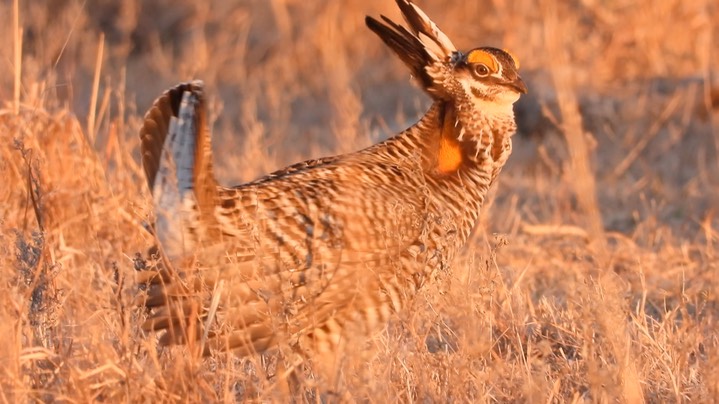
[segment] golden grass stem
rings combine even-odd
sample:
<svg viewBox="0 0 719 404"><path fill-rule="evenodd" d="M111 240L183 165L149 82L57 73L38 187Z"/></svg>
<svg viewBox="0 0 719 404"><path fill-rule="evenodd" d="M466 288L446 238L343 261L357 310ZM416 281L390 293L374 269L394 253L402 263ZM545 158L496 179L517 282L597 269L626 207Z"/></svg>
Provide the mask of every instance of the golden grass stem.
<svg viewBox="0 0 719 404"><path fill-rule="evenodd" d="M211 303L205 323L202 338L200 342L200 346L199 353L203 352L209 337L209 331L212 324L214 320L220 303L220 299L222 295L224 287L224 280L220 280L213 294Z"/></svg>
<svg viewBox="0 0 719 404"><path fill-rule="evenodd" d="M14 78L13 111L15 115L19 115L20 105L21 74L22 60L22 44L23 30L20 26L19 21L19 0L13 0L13 13L14 55Z"/></svg>
<svg viewBox="0 0 719 404"><path fill-rule="evenodd" d="M549 54L557 67L549 71L556 91L561 120L560 125L569 153L568 172L572 173L571 177L572 185L579 208L588 220L585 224L588 228L591 239L602 243L604 230L596 192L596 183L594 171L591 165L592 147L589 141L590 134L585 132L577 98L575 92L576 84L573 72L566 67L571 65L563 32L571 32L575 27L567 27L572 21L559 21L558 11L555 4L547 4L547 18L544 28L544 35Z"/></svg>
<svg viewBox="0 0 719 404"><path fill-rule="evenodd" d="M99 108L96 113L96 123L94 128L93 126L93 134L98 132L103 120L109 117L108 115L109 113L111 92L108 88L103 94L102 100L99 105Z"/></svg>
<svg viewBox="0 0 719 404"><path fill-rule="evenodd" d="M94 143L95 139L95 130L96 110L99 88L99 82L102 64L104 49L104 33L101 33L100 36L94 72L93 82L90 105L87 124L87 132L91 143Z"/></svg>

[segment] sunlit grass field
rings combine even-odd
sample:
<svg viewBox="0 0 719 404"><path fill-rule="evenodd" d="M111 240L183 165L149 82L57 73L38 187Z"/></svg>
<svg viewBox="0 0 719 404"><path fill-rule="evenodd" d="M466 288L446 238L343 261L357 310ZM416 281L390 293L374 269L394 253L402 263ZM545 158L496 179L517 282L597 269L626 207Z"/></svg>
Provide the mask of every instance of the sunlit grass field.
<svg viewBox="0 0 719 404"><path fill-rule="evenodd" d="M521 62L520 70L531 91L516 107L520 132L514 137L514 152L492 192L474 235L447 275L425 288L408 311L398 314L381 333L342 354L342 384L330 387L312 384L311 363L296 401L352 399L363 402L706 402L719 401L719 5L715 0L630 1L482 0L476 2L416 0L461 49L487 45L509 49ZM393 0L335 1L261 0L215 1L7 0L0 3L0 212L0 402L284 401L272 375L272 356L240 358L228 353L201 360L190 356L183 347L160 348L138 329L146 313L136 306L135 266L154 241L143 226L152 205L140 164L138 131L144 112L162 91L182 80L203 79L210 102L216 170L223 184L234 185L297 161L364 148L414 123L430 105L430 99L414 86L405 67L364 25L365 14L401 19Z"/></svg>

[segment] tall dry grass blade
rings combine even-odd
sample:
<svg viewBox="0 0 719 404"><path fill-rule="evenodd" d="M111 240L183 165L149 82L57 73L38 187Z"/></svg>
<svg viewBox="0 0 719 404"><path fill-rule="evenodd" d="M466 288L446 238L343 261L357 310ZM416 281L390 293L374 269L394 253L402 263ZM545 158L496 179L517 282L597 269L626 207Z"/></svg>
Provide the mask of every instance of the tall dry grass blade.
<svg viewBox="0 0 719 404"><path fill-rule="evenodd" d="M79 11L76 15L70 27L70 29L60 50L54 62L52 67L53 69L57 68L58 64L59 64L60 60L64 54L64 52L67 47L80 18L84 15L83 10L84 12L87 0L85 0L80 7Z"/></svg>
<svg viewBox="0 0 719 404"><path fill-rule="evenodd" d="M693 39L697 50L696 54L701 70L701 74L703 81L703 98L704 104L709 112L707 116L710 124L709 128L713 141L716 155L719 156L719 121L717 118L719 115L711 112L714 107L714 103L712 100L712 91L719 86L719 70L716 70L716 65L715 61L719 58L716 48L719 38L719 34L715 35L712 33L716 24L709 17L708 13L703 13L698 23L705 28L699 31L698 35ZM715 159L716 168L719 169L719 159Z"/></svg>
<svg viewBox="0 0 719 404"><path fill-rule="evenodd" d="M96 113L96 123L94 128L93 126L93 133L97 133L102 125L103 120L107 119L109 123L109 113L110 105L111 89L107 85L108 88L104 91L102 100Z"/></svg>
<svg viewBox="0 0 719 404"><path fill-rule="evenodd" d="M95 130L96 110L99 88L99 82L102 64L104 49L104 33L101 33L99 41L94 73L90 105L89 108L87 126L87 133L91 144L94 144L95 138Z"/></svg>
<svg viewBox="0 0 719 404"><path fill-rule="evenodd" d="M281 0L271 0L270 3L275 21L277 27L281 34L281 38L285 38L291 33L292 25L291 20L287 6L286 2Z"/></svg>
<svg viewBox="0 0 719 404"><path fill-rule="evenodd" d="M125 105L126 76L127 72L125 67L121 68L119 84L117 92L118 117L116 120L116 133L122 134L116 138L117 142L118 167L125 167L122 154L126 152L124 140L125 130L125 125L126 103Z"/></svg>
<svg viewBox="0 0 719 404"><path fill-rule="evenodd" d="M567 51L569 44L565 42L568 37L563 33L573 32L575 27L566 27L572 22L564 20L560 22L557 7L552 1L545 2L546 17L543 29L547 48L554 67L550 71L556 92L557 100L561 117L560 127L566 142L569 154L569 171L573 174L571 178L572 184L579 208L585 215L587 222L583 224L588 227L590 239L603 245L604 235L604 229L600 210L598 205L595 176L591 163L592 146L588 140L589 134L585 133L577 97L574 91L577 87L575 80L575 71L571 69L572 63Z"/></svg>
<svg viewBox="0 0 719 404"><path fill-rule="evenodd" d="M13 13L14 55L14 78L13 111L15 115L19 115L20 105L21 74L22 58L22 44L23 30L20 26L19 21L19 0L13 0Z"/></svg>
<svg viewBox="0 0 719 404"><path fill-rule="evenodd" d="M203 334L200 343L200 347L199 351L200 353L204 352L209 336L209 331L212 324L215 319L222 295L224 291L224 280L220 280L215 289L212 298L211 303L204 326Z"/></svg>

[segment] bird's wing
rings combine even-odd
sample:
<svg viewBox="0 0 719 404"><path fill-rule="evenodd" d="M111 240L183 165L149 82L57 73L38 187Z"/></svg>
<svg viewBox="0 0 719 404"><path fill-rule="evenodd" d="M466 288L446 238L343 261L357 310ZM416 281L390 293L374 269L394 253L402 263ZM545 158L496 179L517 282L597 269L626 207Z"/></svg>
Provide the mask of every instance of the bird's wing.
<svg viewBox="0 0 719 404"><path fill-rule="evenodd" d="M404 135L354 154L301 163L254 182L233 189L216 186L210 165L209 134L204 121L204 107L201 86L195 83L170 90L154 104L142 130L143 160L157 209L171 214L158 213L157 237L165 253L170 252L174 258L163 268L137 276L150 285L142 303L154 310L143 326L144 330L165 330L160 342L168 344L203 340L205 348L224 344L241 352L262 351L280 339L307 337L327 346L334 333L326 327L339 327L354 316L363 316L367 325L386 318L393 305L397 306L426 265L424 258L408 253L425 250L428 200L421 159L413 157L422 147L418 142L432 136L424 131L437 130L439 117L437 107Z"/></svg>
<svg viewBox="0 0 719 404"><path fill-rule="evenodd" d="M222 346L236 349L238 353L262 352L272 344L297 338L311 338L314 345L325 345L321 350L331 351L332 341L326 339L338 335L327 330L321 335L322 325L334 322L339 326L350 320L352 316L364 316L367 324L375 324L388 316L392 309L392 295L383 295L381 290L389 288L384 282L410 282L412 276L392 269L407 266L400 263L403 253L422 232L421 207L416 207L416 214L407 211L388 216L391 205L369 203L392 200L388 198L372 198L374 192L384 192L378 187L359 198L355 189L331 198L322 183L315 182L313 191L300 187L284 192L277 191L278 183L245 192L265 194L261 200L272 202L255 204L256 215L246 233L252 235L252 240L228 238L216 248L202 249L197 252L197 269L181 276L158 276L154 286L150 287L145 305L155 309L143 327L147 330L167 330L160 341L165 344L182 343L209 335L205 348ZM223 331L205 327L214 296L220 299L216 319L229 328ZM302 203L284 197L299 192L316 192L316 198L309 197ZM410 209L410 202L407 197L396 201L396 208ZM406 195L416 195L416 190L404 189ZM418 198L414 203L425 203ZM368 215L370 209L377 215Z"/></svg>

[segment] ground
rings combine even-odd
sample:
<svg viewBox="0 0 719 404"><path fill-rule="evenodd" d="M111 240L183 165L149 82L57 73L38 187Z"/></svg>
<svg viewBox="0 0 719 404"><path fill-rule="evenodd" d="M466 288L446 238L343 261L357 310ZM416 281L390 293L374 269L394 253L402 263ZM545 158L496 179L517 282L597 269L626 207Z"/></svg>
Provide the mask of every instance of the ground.
<svg viewBox="0 0 719 404"><path fill-rule="evenodd" d="M520 132L514 139L514 149L470 242L449 272L425 289L411 309L395 317L381 334L345 353L344 384L333 393L361 401L466 402L470 401L601 402L695 402L719 400L719 256L719 6L712 0L628 1L487 0L449 4L436 0L417 1L461 49L489 45L509 49L521 62L520 70L531 91L516 108ZM137 330L143 311L135 306L135 270L153 240L142 225L150 211L150 201L139 163L138 131L144 111L163 90L181 80L203 79L209 92L217 170L223 184L237 184L299 160L363 148L414 122L431 102L412 83L405 68L363 24L365 14L400 18L392 0L302 2L291 0L221 2L18 0L0 3L6 23L0 26L0 276L5 291L0 296L0 398L5 402L46 401L192 401L279 400L273 379L267 379L265 357L239 358L227 353L203 360L187 356L183 348L156 349L153 338ZM330 390L307 386L302 399L311 399Z"/></svg>

